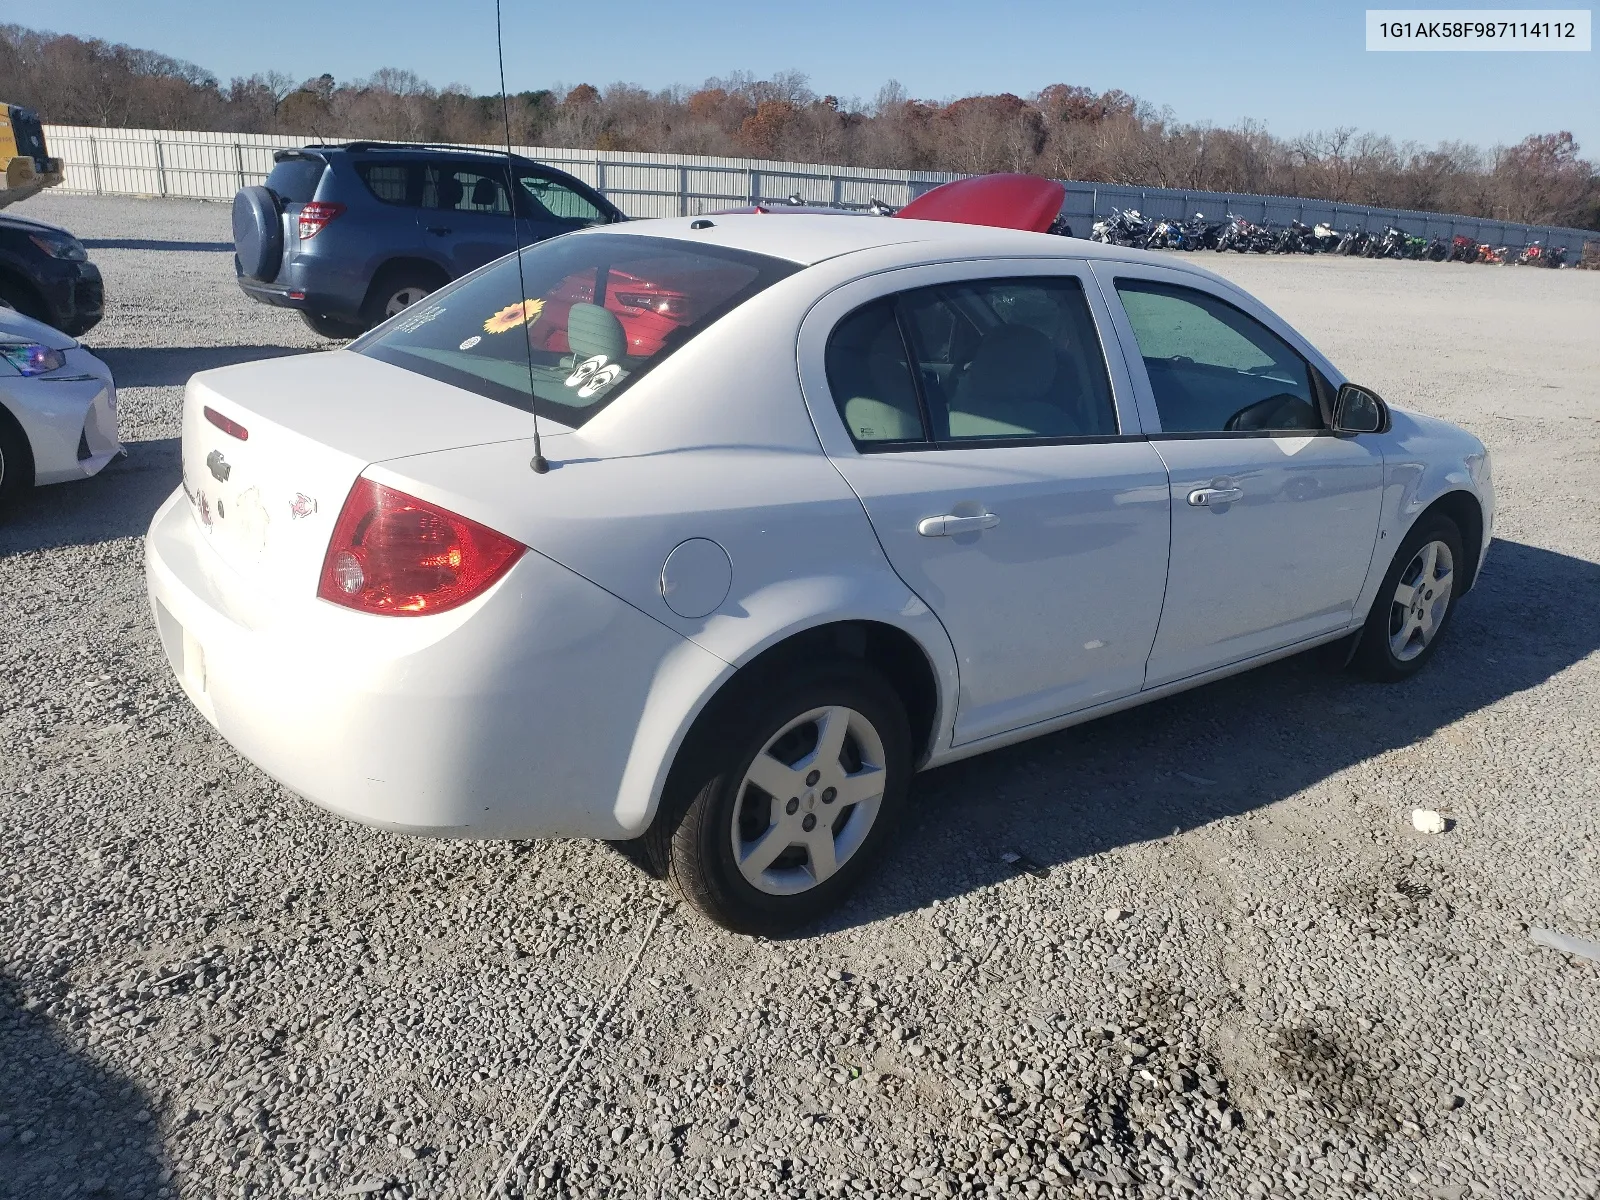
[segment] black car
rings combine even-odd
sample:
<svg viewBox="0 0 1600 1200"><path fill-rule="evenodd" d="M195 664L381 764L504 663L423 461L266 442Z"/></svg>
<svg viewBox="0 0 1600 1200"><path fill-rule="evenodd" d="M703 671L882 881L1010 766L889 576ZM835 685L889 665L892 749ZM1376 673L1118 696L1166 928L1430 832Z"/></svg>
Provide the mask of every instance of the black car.
<svg viewBox="0 0 1600 1200"><path fill-rule="evenodd" d="M80 335L98 323L103 315L103 284L98 268L88 260L84 244L64 229L11 214L0 214L0 304L50 325L73 337Z"/></svg>
<svg viewBox="0 0 1600 1200"><path fill-rule="evenodd" d="M625 215L596 191L571 175L522 157L461 147L354 142L279 151L264 185L244 188L234 197L233 218L237 278L244 292L260 302L299 310L310 328L328 337L354 337L450 281L514 249L570 230L625 220Z"/></svg>

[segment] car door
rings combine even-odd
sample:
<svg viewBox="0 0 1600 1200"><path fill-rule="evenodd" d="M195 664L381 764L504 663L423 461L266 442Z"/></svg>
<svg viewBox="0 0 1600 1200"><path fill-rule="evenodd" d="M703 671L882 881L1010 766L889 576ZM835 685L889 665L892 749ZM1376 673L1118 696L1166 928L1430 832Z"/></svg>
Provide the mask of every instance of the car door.
<svg viewBox="0 0 1600 1200"><path fill-rule="evenodd" d="M1052 260L950 264L893 272L841 288L814 307L801 328L800 365L807 401L825 448L861 501L894 570L942 621L958 654L960 676L954 742L967 743L1138 692L1157 627L1166 570L1169 501L1165 467L1139 429L1125 367L1101 342L1105 306L1083 264Z"/></svg>
<svg viewBox="0 0 1600 1200"><path fill-rule="evenodd" d="M1310 351L1282 322L1240 293L1184 272L1122 263L1098 263L1094 266L1126 347L1145 425L1169 472L1172 502L1172 546L1165 604L1145 683L1151 688L1347 627L1372 561L1380 512L1384 461L1375 437L1336 436L1328 428L1331 385L1307 357Z"/></svg>
<svg viewBox="0 0 1600 1200"><path fill-rule="evenodd" d="M496 160L447 160L429 161L425 166L419 222L429 248L444 255L454 276L462 275L515 249L518 233L511 218L511 205L504 162ZM524 245L533 240L525 229L520 235Z"/></svg>

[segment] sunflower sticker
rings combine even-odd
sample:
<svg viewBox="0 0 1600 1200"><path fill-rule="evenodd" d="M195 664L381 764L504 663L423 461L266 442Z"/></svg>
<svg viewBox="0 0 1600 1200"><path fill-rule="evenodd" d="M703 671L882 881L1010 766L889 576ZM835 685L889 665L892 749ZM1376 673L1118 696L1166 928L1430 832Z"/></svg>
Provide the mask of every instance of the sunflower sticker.
<svg viewBox="0 0 1600 1200"><path fill-rule="evenodd" d="M486 333L495 334L508 331L536 321L542 311L544 304L543 299L525 299L522 303L510 305L494 314L484 322L483 328Z"/></svg>

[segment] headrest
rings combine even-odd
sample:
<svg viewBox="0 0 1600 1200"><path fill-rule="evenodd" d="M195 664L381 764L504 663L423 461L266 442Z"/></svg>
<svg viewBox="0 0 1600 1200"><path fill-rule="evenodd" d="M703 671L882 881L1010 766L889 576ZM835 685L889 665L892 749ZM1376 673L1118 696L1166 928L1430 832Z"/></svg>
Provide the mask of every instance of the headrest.
<svg viewBox="0 0 1600 1200"><path fill-rule="evenodd" d="M500 194L500 187L494 179L487 177L480 177L475 184L472 193L471 202L474 207L493 207L498 205Z"/></svg>
<svg viewBox="0 0 1600 1200"><path fill-rule="evenodd" d="M1020 401L1037 400L1045 395L1054 381L1057 367L1055 353L1048 336L1031 326L1005 325L994 330L985 336L962 378L961 387L984 399Z"/></svg>
<svg viewBox="0 0 1600 1200"><path fill-rule="evenodd" d="M621 323L613 313L598 305L580 302L572 304L568 318L568 342L579 363L597 355L604 355L608 362L618 362L626 353L626 337Z"/></svg>
<svg viewBox="0 0 1600 1200"><path fill-rule="evenodd" d="M441 177L437 185L438 207L442 209L453 209L458 207L464 194L464 188L459 179L452 175L446 175Z"/></svg>

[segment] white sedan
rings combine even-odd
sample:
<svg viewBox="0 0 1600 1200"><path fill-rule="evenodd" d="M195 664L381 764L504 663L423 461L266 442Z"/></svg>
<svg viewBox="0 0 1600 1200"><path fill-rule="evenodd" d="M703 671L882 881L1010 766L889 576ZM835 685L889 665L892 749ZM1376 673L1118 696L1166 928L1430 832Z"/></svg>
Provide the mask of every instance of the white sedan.
<svg viewBox="0 0 1600 1200"><path fill-rule="evenodd" d="M7 308L0 308L0 518L31 487L93 476L122 451L117 432L116 389L109 368L74 339L49 326Z"/></svg>
<svg viewBox="0 0 1600 1200"><path fill-rule="evenodd" d="M183 485L155 515L147 543L148 583L165 652L193 703L243 754L293 791L347 818L397 831L447 836L628 839L713 919L731 929L776 934L815 919L865 874L906 804L911 773L1081 722L1342 638L1368 674L1398 680L1425 664L1489 546L1494 497L1484 445L1445 422L1387 407L1246 292L1168 257L1035 233L928 221L758 214L643 221L539 243L440 290L342 351L212 370L191 379L183 419Z"/></svg>

